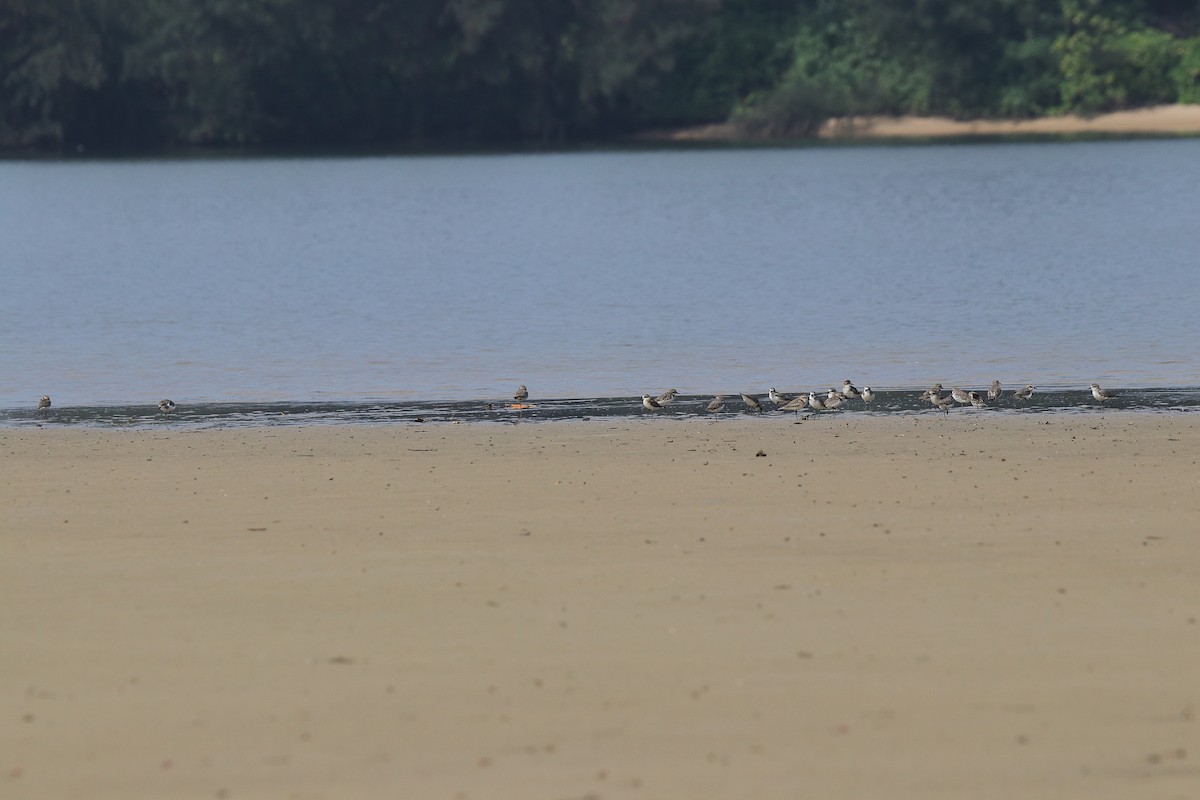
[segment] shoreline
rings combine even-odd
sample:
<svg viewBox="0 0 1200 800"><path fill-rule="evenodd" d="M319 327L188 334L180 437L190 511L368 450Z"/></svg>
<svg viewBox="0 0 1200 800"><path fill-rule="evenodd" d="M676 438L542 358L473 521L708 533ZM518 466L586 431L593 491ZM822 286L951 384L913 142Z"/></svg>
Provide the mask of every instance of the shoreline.
<svg viewBox="0 0 1200 800"><path fill-rule="evenodd" d="M853 399L834 412L784 411L759 394L764 412L754 414L736 394L725 394L726 406L717 414L705 411L712 394L681 394L665 408L652 412L645 410L637 397L587 398L538 398L518 408L503 400L443 401L327 401L300 403L195 403L179 398L172 413L164 413L154 404L88 406L56 405L43 412L31 407L0 410L0 430L63 429L185 431L323 425L359 427L386 426L405 423L460 424L535 422L603 424L625 421L663 420L729 422L748 415L799 422L813 417L813 425L830 418L914 418L938 414L915 390L907 390L877 389L871 405ZM1087 390L1071 389L1063 392L1040 386L1029 400L1016 400L1010 387L999 400L986 401L982 409L956 405L947 413L985 420L1032 415L1063 416L1113 414L1185 415L1200 411L1200 388L1129 389L1109 387L1113 396L1100 403Z"/></svg>
<svg viewBox="0 0 1200 800"><path fill-rule="evenodd" d="M95 798L338 796L691 798L829 796L936 800L966 797L1073 800L1186 795L1200 774L1200 702L1192 667L1200 661L1200 540L1190 533L1200 515L1200 418L1185 414L1112 412L1081 415L839 416L797 426L782 417L673 425L621 419L541 425L266 426L240 429L0 429L0 494L7 522L0 534L0 588L6 653L0 668L0 788L16 800L84 795Z"/></svg>
<svg viewBox="0 0 1200 800"><path fill-rule="evenodd" d="M1142 136L1187 137L1200 135L1200 104L1172 104L1085 117L1070 115L1023 120L956 120L944 117L892 116L864 116L831 119L822 125L815 139L827 141L860 141L899 139L939 139L1023 136ZM750 136L735 123L717 123L670 131L662 131L646 136L646 140L727 143L755 141L788 141L789 137Z"/></svg>

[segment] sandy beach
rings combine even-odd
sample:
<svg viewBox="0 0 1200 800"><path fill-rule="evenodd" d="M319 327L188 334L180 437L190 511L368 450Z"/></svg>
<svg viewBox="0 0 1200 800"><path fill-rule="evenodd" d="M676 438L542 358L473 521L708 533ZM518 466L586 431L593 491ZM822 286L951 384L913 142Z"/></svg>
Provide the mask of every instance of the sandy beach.
<svg viewBox="0 0 1200 800"><path fill-rule="evenodd" d="M1200 416L1107 412L1015 415L962 411L949 415L833 415L796 424L791 417L507 424L281 427L195 431L58 428L0 430L0 796L7 798L753 798L1195 798L1200 790Z"/></svg>
<svg viewBox="0 0 1200 800"><path fill-rule="evenodd" d="M900 116L873 116L838 118L826 122L818 132L818 138L833 140L874 139L927 139L1014 136L1200 136L1200 105L1173 104L1088 116L1070 115L1024 120L957 120L941 117ZM733 123L720 123L667 132L647 137L678 141L735 141L754 139Z"/></svg>

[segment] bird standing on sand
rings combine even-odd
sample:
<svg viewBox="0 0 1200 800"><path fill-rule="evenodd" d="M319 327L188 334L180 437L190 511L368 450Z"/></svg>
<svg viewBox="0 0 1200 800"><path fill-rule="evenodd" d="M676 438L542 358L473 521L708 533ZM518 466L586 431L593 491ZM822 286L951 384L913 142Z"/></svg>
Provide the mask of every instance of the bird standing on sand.
<svg viewBox="0 0 1200 800"><path fill-rule="evenodd" d="M780 406L780 410L789 411L793 411L797 414L808 407L808 397L803 394L789 400Z"/></svg>
<svg viewBox="0 0 1200 800"><path fill-rule="evenodd" d="M1036 387L1028 384L1027 385L1013 393L1015 397L1020 400L1028 400L1034 392Z"/></svg>
<svg viewBox="0 0 1200 800"><path fill-rule="evenodd" d="M843 383L841 394L847 399L856 399L861 396L861 392L853 385L851 381L847 379Z"/></svg>
<svg viewBox="0 0 1200 800"><path fill-rule="evenodd" d="M513 400L518 403L522 403L528 399L529 395L527 388L524 384L521 384L513 396Z"/></svg>
<svg viewBox="0 0 1200 800"><path fill-rule="evenodd" d="M825 404L820 397L819 398L815 392L810 392L808 396L808 402L810 407L816 412L820 412L826 409Z"/></svg>
<svg viewBox="0 0 1200 800"><path fill-rule="evenodd" d="M725 403L723 395L716 395L713 400L708 403L705 410L710 413L715 413L724 409Z"/></svg>
<svg viewBox="0 0 1200 800"><path fill-rule="evenodd" d="M846 399L843 395L832 388L830 388L827 395L823 403L826 409L832 411L837 409Z"/></svg>
<svg viewBox="0 0 1200 800"><path fill-rule="evenodd" d="M966 405L971 402L969 394L957 387L953 387L951 391L951 398L956 402L962 405Z"/></svg>
<svg viewBox="0 0 1200 800"><path fill-rule="evenodd" d="M38 410L42 411L50 408L52 404L49 395L44 395L40 397L38 404Z"/></svg>
<svg viewBox="0 0 1200 800"><path fill-rule="evenodd" d="M752 396L744 394L740 394L741 398L748 408L752 411L759 412L763 411L762 406L758 399Z"/></svg>
<svg viewBox="0 0 1200 800"><path fill-rule="evenodd" d="M663 409L663 405L659 403L656 399L652 398L646 393L642 398L642 404L645 409L652 411L660 411Z"/></svg>
<svg viewBox="0 0 1200 800"><path fill-rule="evenodd" d="M1116 396L1110 392L1101 388L1098 384L1092 383L1090 387L1092 395L1096 401L1101 402L1111 399Z"/></svg>
<svg viewBox="0 0 1200 800"><path fill-rule="evenodd" d="M666 405L674 401L677 394L677 390L672 388L666 391L654 399L661 405Z"/></svg>
<svg viewBox="0 0 1200 800"><path fill-rule="evenodd" d="M159 411L168 414L174 411L177 405L171 399L162 399L158 405Z"/></svg>
<svg viewBox="0 0 1200 800"><path fill-rule="evenodd" d="M1001 392L1001 385L999 380L994 380L991 385L987 393L987 399L990 401L994 401L1000 398Z"/></svg>
<svg viewBox="0 0 1200 800"><path fill-rule="evenodd" d="M871 404L876 396L870 386L864 386L860 396L865 404Z"/></svg>
<svg viewBox="0 0 1200 800"><path fill-rule="evenodd" d="M924 391L919 399L932 401L934 397L940 397L943 387L941 383L937 383Z"/></svg>

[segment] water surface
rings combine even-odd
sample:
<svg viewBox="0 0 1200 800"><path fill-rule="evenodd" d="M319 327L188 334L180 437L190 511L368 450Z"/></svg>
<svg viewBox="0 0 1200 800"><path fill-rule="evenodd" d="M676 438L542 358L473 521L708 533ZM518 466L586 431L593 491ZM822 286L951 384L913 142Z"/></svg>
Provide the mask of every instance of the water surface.
<svg viewBox="0 0 1200 800"><path fill-rule="evenodd" d="M0 163L0 408L30 409L44 392L61 408L140 408L168 396L185 406L339 403L351 408L501 400L525 382L536 400L634 397L674 387L686 395L836 387L845 378L879 387L985 386L993 380L1082 389L1090 383L1147 389L1200 386L1196 199L1200 178L1200 140L1169 140L437 157L118 162Z"/></svg>

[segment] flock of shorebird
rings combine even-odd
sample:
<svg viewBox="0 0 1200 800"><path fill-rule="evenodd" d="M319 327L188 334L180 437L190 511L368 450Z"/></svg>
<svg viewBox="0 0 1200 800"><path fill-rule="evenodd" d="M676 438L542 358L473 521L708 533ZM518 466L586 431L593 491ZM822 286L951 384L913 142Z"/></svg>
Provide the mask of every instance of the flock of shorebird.
<svg viewBox="0 0 1200 800"><path fill-rule="evenodd" d="M808 410L815 413L836 410L849 401L860 401L867 407L875 400L875 392L867 385L860 390L849 380L845 380L840 391L830 387L826 393L811 392L790 396L780 393L773 387L768 390L768 399L778 410L798 412ZM944 387L940 382L921 392L920 400L930 402L933 408L947 413L955 405L981 407L1000 399L1003 391L1000 381L996 379L985 392L971 390L966 391L954 386L948 395L943 395ZM649 411L659 411L676 399L677 390L670 389L654 398L647 394L642 396L642 406ZM739 394L743 403L750 412L763 412L763 405L760 399L752 395ZM1117 396L1093 382L1090 387L1093 398L1101 403ZM1012 392L1013 398L1026 402L1037 389L1031 383ZM717 395L705 407L706 412L715 413L725 409L725 395Z"/></svg>
<svg viewBox="0 0 1200 800"><path fill-rule="evenodd" d="M809 410L813 412L834 411L849 401L860 401L867 407L875 400L875 392L867 385L860 390L849 380L845 380L840 391L830 387L827 393L810 392L791 396L779 392L773 387L769 389L767 397L777 410L799 412ZM943 395L943 386L939 382L922 392L919 399L931 403L933 408L946 412L955 405L981 407L1000 399L1002 393L1001 382L996 379L985 392L952 388L949 395ZM670 389L655 397L646 394L641 397L642 406L649 411L660 411L675 400L679 392L675 389ZM740 398L750 412L764 412L762 402L754 395L740 394ZM1090 386L1092 397L1099 403L1117 396L1093 382ZM522 383L513 395L514 408L524 408L529 396L528 388ZM717 394L705 407L706 412L715 413L726 409L725 395ZM1017 400L1028 400L1036 390L1035 386L1028 384L1012 393ZM175 411L176 405L171 399L162 399L158 405L159 412L167 414ZM52 407L50 396L42 395L38 403L38 411L44 411Z"/></svg>

